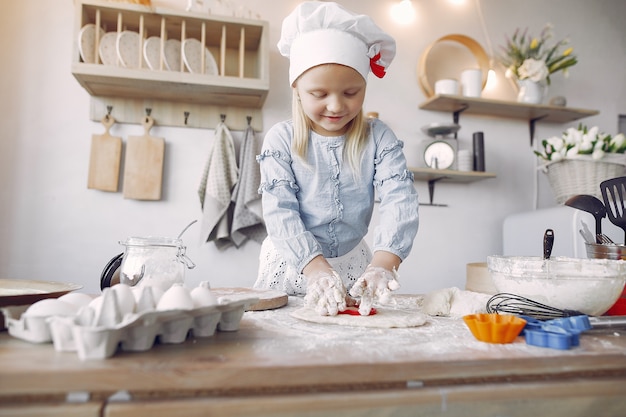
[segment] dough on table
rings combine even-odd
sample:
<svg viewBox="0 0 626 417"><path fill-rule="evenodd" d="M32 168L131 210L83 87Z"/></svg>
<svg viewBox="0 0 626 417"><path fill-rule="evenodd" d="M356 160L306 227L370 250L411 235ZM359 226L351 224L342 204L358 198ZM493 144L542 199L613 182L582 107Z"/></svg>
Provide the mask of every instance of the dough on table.
<svg viewBox="0 0 626 417"><path fill-rule="evenodd" d="M461 317L465 315L482 313L486 313L486 305L491 295L470 291L465 291L455 287L443 289L431 292L424 297L422 305L422 312L431 316L440 316Z"/></svg>
<svg viewBox="0 0 626 417"><path fill-rule="evenodd" d="M427 321L427 316L419 311L413 310L403 310L376 306L377 314L366 316L343 314L339 314L335 316L325 316L319 315L314 309L303 307L291 313L291 316L301 320L316 323L349 326L383 328L399 328L416 327L424 325Z"/></svg>

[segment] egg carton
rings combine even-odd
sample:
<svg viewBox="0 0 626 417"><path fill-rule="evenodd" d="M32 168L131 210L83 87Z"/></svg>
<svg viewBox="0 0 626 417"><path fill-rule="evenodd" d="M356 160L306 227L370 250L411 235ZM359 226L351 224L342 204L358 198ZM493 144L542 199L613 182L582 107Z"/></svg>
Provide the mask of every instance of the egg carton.
<svg viewBox="0 0 626 417"><path fill-rule="evenodd" d="M23 340L33 343L47 343L52 341L52 336L49 323L48 318L52 316L71 316L75 315L80 307L87 304L93 300L93 297L86 294L78 293L68 293L58 298L44 299L37 302L31 305L7 306L0 309L3 313L5 318L5 324L10 335Z"/></svg>
<svg viewBox="0 0 626 417"><path fill-rule="evenodd" d="M10 335L34 343L53 343L55 350L68 352L75 351L81 360L110 358L118 351L140 352L150 350L157 341L166 344L176 344L184 342L190 335L201 338L210 337L217 331L231 332L238 331L244 312L252 305L258 302L258 297L239 298L234 300L224 297L219 298L209 305L190 308L167 308L159 305L151 295L154 291L143 290L133 306L133 312L124 312L123 287L115 288L119 285L105 289L98 303L91 302L97 307L83 306L77 308L75 314L29 314L28 306L8 307L2 308Z"/></svg>

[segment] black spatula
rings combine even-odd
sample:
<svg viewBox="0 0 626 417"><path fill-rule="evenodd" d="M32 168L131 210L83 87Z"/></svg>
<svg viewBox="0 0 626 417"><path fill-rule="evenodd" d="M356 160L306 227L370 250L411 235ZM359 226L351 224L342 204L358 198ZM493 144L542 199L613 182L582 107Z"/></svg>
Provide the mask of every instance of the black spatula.
<svg viewBox="0 0 626 417"><path fill-rule="evenodd" d="M624 230L625 234L625 243L626 241L626 210L625 206L626 190L626 176L624 177L618 177L603 181L600 185L600 187L608 217L613 224Z"/></svg>

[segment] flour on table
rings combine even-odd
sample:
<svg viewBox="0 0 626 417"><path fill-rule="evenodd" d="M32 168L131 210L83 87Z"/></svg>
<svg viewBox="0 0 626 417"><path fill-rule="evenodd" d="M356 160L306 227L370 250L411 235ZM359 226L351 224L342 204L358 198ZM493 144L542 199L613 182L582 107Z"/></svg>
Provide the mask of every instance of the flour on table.
<svg viewBox="0 0 626 417"><path fill-rule="evenodd" d="M427 321L427 316L414 310L412 311L381 307L376 306L377 314L366 316L339 314L335 316L321 316L315 310L305 307L298 309L291 313L291 316L304 321L325 324L331 324L347 326L383 328L399 328L416 327L424 325Z"/></svg>
<svg viewBox="0 0 626 417"><path fill-rule="evenodd" d="M486 313L486 305L491 295L470 291L465 291L455 287L443 289L431 292L425 296L422 305L422 312L431 316L441 316L460 317L471 314Z"/></svg>

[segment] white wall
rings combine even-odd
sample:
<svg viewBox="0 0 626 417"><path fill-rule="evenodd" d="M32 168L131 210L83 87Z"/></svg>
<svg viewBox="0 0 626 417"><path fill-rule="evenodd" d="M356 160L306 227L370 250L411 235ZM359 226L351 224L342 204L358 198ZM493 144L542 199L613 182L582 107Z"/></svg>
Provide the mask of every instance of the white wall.
<svg viewBox="0 0 626 417"><path fill-rule="evenodd" d="M190 221L201 216L196 189L214 133L210 130L156 127L150 133L167 139L163 199L157 203L126 200L120 194L86 189L91 134L103 132L101 125L89 120L89 97L69 72L74 41L74 6L71 0L4 1L0 21L0 82L2 97L0 104L0 278L55 280L83 283L87 292L98 292L100 272L110 258L124 249L117 243L127 237L154 235L174 236ZM400 269L403 292L424 292L453 285L464 287L466 263L484 261L487 255L502 252L501 221L511 213L532 210L535 204L535 161L529 143L528 125L524 122L490 117L461 115L460 146L470 146L472 132L485 131L487 170L497 173L497 178L470 184L441 184L436 187L435 202L449 204L445 207L421 207L421 226L413 252ZM570 107L597 109L601 114L582 121L615 133L619 114L626 114L626 92L624 72L626 65L626 29L622 22L626 12L626 3L619 0L562 0L542 1L482 0L482 7L487 31L494 48L503 43L504 35L526 26L537 33L547 21L554 24L557 37L569 36L579 58L568 79L555 75L549 94L566 96ZM419 16L413 26L401 26L391 22L388 9L395 0L343 0L345 7L370 15L398 40L398 52L385 80L370 78L366 103L367 111L377 111L405 142L408 161L418 161L417 142L425 137L419 129L430 122L451 122L450 114L418 110L418 104L425 99L416 80L416 65L423 50L437 38L452 33L468 34L488 49L488 41L480 25L475 0L455 7L445 0L413 0ZM218 251L212 243L200 244L196 227L192 227L184 237L190 257L199 265L187 273L189 285L209 279L214 287L251 285L255 280L260 245L248 242L243 248ZM256 11L270 23L271 62L271 89L264 108L264 129L289 116L290 98L287 83L288 62L275 51L282 19L298 2L293 0L241 0L237 3ZM546 178L539 174L538 207L555 206ZM557 134L570 125L537 124L538 139ZM123 137L143 133L140 125L116 125L110 133ZM153 0L154 4L185 8L186 0ZM421 201L428 201L427 183L416 182ZM498 96L512 98L513 91L502 86L498 91Z"/></svg>

